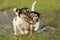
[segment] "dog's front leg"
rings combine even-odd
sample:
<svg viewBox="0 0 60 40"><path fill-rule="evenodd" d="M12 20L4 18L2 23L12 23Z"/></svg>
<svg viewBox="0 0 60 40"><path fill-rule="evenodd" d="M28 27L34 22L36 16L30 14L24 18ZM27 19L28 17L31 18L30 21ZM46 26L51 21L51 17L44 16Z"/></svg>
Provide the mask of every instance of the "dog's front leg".
<svg viewBox="0 0 60 40"><path fill-rule="evenodd" d="M15 25L13 25L14 31L14 35L17 35L17 26Z"/></svg>
<svg viewBox="0 0 60 40"><path fill-rule="evenodd" d="M30 25L30 35L32 35L32 25Z"/></svg>
<svg viewBox="0 0 60 40"><path fill-rule="evenodd" d="M20 32L22 36L24 33L21 27L18 25L18 29Z"/></svg>
<svg viewBox="0 0 60 40"><path fill-rule="evenodd" d="M35 27L34 31L37 31L39 27L40 22L38 22L33 26Z"/></svg>
<svg viewBox="0 0 60 40"><path fill-rule="evenodd" d="M28 32L26 28L24 31L25 34L28 34Z"/></svg>

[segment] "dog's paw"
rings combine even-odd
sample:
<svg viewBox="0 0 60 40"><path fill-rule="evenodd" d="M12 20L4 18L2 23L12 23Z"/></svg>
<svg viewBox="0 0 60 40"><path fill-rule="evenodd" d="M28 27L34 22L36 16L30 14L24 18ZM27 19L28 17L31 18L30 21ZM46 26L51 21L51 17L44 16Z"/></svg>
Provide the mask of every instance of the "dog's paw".
<svg viewBox="0 0 60 40"><path fill-rule="evenodd" d="M25 31L25 34L28 34L28 31Z"/></svg>

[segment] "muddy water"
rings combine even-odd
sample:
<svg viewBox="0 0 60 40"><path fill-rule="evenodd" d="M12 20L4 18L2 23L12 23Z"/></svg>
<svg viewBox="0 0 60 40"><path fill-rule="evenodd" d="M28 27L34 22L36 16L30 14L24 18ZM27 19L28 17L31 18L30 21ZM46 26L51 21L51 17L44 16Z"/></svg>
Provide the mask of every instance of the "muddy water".
<svg viewBox="0 0 60 40"><path fill-rule="evenodd" d="M2 34L6 34L9 35L13 33L12 21L14 16L14 13L11 11L2 11L4 12L0 12L0 31Z"/></svg>

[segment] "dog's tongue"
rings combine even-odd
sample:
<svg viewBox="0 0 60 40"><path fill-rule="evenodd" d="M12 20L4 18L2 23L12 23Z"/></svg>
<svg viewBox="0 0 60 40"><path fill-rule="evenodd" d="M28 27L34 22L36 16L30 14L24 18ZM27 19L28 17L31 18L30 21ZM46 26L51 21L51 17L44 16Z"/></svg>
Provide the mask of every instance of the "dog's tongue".
<svg viewBox="0 0 60 40"><path fill-rule="evenodd" d="M27 21L31 24L34 22L30 20L31 21Z"/></svg>

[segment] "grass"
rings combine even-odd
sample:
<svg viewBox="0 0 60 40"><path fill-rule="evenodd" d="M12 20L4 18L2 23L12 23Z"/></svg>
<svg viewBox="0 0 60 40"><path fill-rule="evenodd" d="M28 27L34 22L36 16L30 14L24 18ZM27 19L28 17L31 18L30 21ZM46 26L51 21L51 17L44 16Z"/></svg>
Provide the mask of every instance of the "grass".
<svg viewBox="0 0 60 40"><path fill-rule="evenodd" d="M37 0L37 2L35 6L35 11L40 12L41 12L42 16L43 16L42 19L43 22L47 22L45 24L55 27L55 29L60 29L60 0ZM11 13L11 15L7 16L6 15L2 16L1 14L3 14L4 11L10 10L10 8L12 12L13 11L13 8L17 8L15 7L19 8L26 7L30 8L28 9L31 10L31 6L34 1L35 0L30 1L32 0L0 0L0 12L1 12L3 13L0 13L0 28L2 24L3 26L4 24L8 25L6 24L10 25L12 18L12 13L11 11L9 14ZM12 36L5 35L8 33L4 32L4 30L1 32L0 30L0 40L53 40L60 40L60 30L55 30L57 31L53 34L49 34L49 38L48 36L47 39L45 39L47 38L38 34L36 34L33 36L32 37L30 36L25 35L23 36L18 35L17 38L17 39L16 38L16 37L12 35ZM8 21L7 18L9 17L10 17ZM5 31L10 32L12 31L7 31L7 30ZM10 19L11 17L11 21ZM5 27L5 26L4 25L4 27ZM5 33L5 34L4 35L4 33Z"/></svg>
<svg viewBox="0 0 60 40"><path fill-rule="evenodd" d="M37 3L35 9L37 11L44 11L42 10L51 11L56 9L60 9L60 4L59 0L37 0ZM31 8L31 6L34 1L35 0L30 1L32 0L24 0L26 1L22 0L1 0L0 3L0 9L10 7L14 8L12 7L19 7L17 8L26 7Z"/></svg>
<svg viewBox="0 0 60 40"><path fill-rule="evenodd" d="M36 34L32 36L28 35L23 35L11 36L6 35L2 34L0 34L0 40L46 40L46 37L41 36L40 34Z"/></svg>

